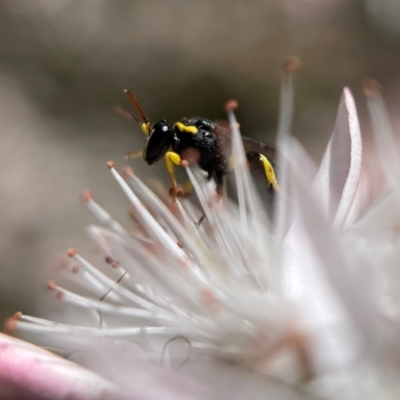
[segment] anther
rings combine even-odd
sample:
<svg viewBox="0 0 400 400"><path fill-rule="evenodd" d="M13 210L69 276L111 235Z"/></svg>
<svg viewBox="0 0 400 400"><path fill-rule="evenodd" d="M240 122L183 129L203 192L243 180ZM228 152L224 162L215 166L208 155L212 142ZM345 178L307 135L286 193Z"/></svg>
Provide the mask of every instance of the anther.
<svg viewBox="0 0 400 400"><path fill-rule="evenodd" d="M283 62L282 67L285 71L289 73L293 73L297 71L301 68L302 64L302 62L299 58L294 56L290 56Z"/></svg>
<svg viewBox="0 0 400 400"><path fill-rule="evenodd" d="M4 325L4 329L5 333L11 333L15 331L16 329L18 320L22 317L22 313L21 312L17 312L11 317L7 319Z"/></svg>
<svg viewBox="0 0 400 400"><path fill-rule="evenodd" d="M231 112L237 109L239 105L237 100L233 99L229 99L225 104L225 111L227 112Z"/></svg>
<svg viewBox="0 0 400 400"><path fill-rule="evenodd" d="M185 159L181 161L181 165L183 168L187 168L189 165L190 164L188 160Z"/></svg>
<svg viewBox="0 0 400 400"><path fill-rule="evenodd" d="M135 175L133 170L130 166L126 166L122 168L121 173L123 176L128 177Z"/></svg>
<svg viewBox="0 0 400 400"><path fill-rule="evenodd" d="M171 187L169 191L169 194L171 197L184 198L188 196L188 193L182 185L178 185L175 187Z"/></svg>
<svg viewBox="0 0 400 400"><path fill-rule="evenodd" d="M48 289L52 291L56 290L57 288L56 284L52 281L48 281L47 286Z"/></svg>
<svg viewBox="0 0 400 400"><path fill-rule="evenodd" d="M78 273L82 267L82 265L78 263L76 264L74 264L72 268L72 272L74 273Z"/></svg>
<svg viewBox="0 0 400 400"><path fill-rule="evenodd" d="M117 261L110 256L106 256L105 258L105 262L113 267L113 268L117 268L119 265L118 261Z"/></svg>
<svg viewBox="0 0 400 400"><path fill-rule="evenodd" d="M177 242L178 247L183 248L184 246L182 242L180 241Z"/></svg>
<svg viewBox="0 0 400 400"><path fill-rule="evenodd" d="M70 248L67 253L68 257L74 257L77 253L76 249L74 248Z"/></svg>
<svg viewBox="0 0 400 400"><path fill-rule="evenodd" d="M81 198L84 203L88 203L91 199L92 201L92 192L90 190L86 190L82 193Z"/></svg>
<svg viewBox="0 0 400 400"><path fill-rule="evenodd" d="M107 163L107 167L110 169L115 167L115 162L113 161L108 161Z"/></svg>
<svg viewBox="0 0 400 400"><path fill-rule="evenodd" d="M380 96L381 92L382 89L380 83L373 79L367 79L363 81L362 86L362 91L364 95L368 98L375 98L379 96Z"/></svg>
<svg viewBox="0 0 400 400"><path fill-rule="evenodd" d="M16 312L11 318L16 321L20 320L21 319L23 314L21 313L23 312Z"/></svg>

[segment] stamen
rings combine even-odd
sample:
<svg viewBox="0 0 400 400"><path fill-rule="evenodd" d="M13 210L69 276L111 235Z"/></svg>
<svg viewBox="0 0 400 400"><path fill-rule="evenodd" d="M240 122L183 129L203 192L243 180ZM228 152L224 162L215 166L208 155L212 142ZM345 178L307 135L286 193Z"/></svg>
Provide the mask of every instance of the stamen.
<svg viewBox="0 0 400 400"><path fill-rule="evenodd" d="M116 240L116 246L115 248L122 263L126 262L126 268L118 267L118 271L123 274L125 284L138 294L143 296L159 306L172 311L176 314L185 316L186 312L174 307L174 303L170 301L170 296L164 297L163 289L172 290L175 296L180 296L182 291L185 292L188 286L187 275L187 271L182 269L182 266L177 265L178 269L171 269L173 265L177 264L176 260L167 253L161 248L151 249L156 245L152 243L145 243L132 238L121 238L117 237L113 239L114 234L104 229L96 227L91 227L90 231L97 241L104 242ZM128 268L132 275L126 274ZM185 299L186 308L189 307ZM129 260L136 260L137 262L132 262ZM189 298L194 297L190 293ZM168 269L163 267L168 265ZM192 285L192 279L189 284ZM187 297L188 293L184 295Z"/></svg>
<svg viewBox="0 0 400 400"><path fill-rule="evenodd" d="M244 184L244 176L239 172L246 168L246 159L245 152L241 143L241 138L237 121L233 111L238 107L238 102L235 100L229 100L225 107L228 114L228 120L230 124L232 133L232 156L234 160L234 168L239 208L241 225L242 225L243 229L248 230L247 215Z"/></svg>
<svg viewBox="0 0 400 400"><path fill-rule="evenodd" d="M242 141L240 132L235 115L233 111L228 111L228 120L231 126L232 140L232 153L234 160L234 173L238 195L241 235L236 235L236 240L240 240L240 248L239 255L242 259L243 266L257 287L266 289L267 285L267 281L264 271L260 270L256 271L253 263L249 263L245 256L255 251L254 244L248 239L251 237L270 237L269 229L269 222L267 218L247 166L247 160ZM269 246L265 243L258 249L263 256L269 250Z"/></svg>
<svg viewBox="0 0 400 400"><path fill-rule="evenodd" d="M21 319L22 315L22 313L20 312L16 312L14 315L7 319L4 325L4 329L5 333L12 333L16 330L18 321Z"/></svg>
<svg viewBox="0 0 400 400"><path fill-rule="evenodd" d="M89 291L97 296L102 296L105 292L109 292L109 287L102 283L92 275L79 263L75 263L72 267L72 274L68 275L69 279L84 289ZM122 296L113 291L108 294L109 298L115 301L121 301Z"/></svg>
<svg viewBox="0 0 400 400"><path fill-rule="evenodd" d="M233 99L229 99L225 104L225 110L227 113L232 112L237 109L239 105L237 100Z"/></svg>
<svg viewBox="0 0 400 400"><path fill-rule="evenodd" d="M289 142L291 134L291 129L293 117L294 97L294 74L298 71L302 64L300 59L292 56L287 58L283 64L283 70L284 70L280 96L280 101L277 136L277 146L278 150L277 163L279 166L279 185L282 190L277 203L275 218L275 224L277 232L276 238L278 243L281 243L289 227L288 214L289 203L285 193L287 190L287 166L285 160L281 153L284 152L289 152Z"/></svg>
<svg viewBox="0 0 400 400"><path fill-rule="evenodd" d="M100 311L117 316L127 316L140 319L146 319L154 321L157 320L172 321L176 321L176 318L167 311L161 312L155 312L131 307L116 305L103 301L81 296L52 283L53 290L54 290L63 295L61 300L65 302L85 308L89 308L95 311Z"/></svg>
<svg viewBox="0 0 400 400"><path fill-rule="evenodd" d="M369 79L363 82L363 92L366 97L373 127L373 130L379 157L385 177L387 183L392 183L394 179L396 179L400 173L400 163L397 150L396 149L398 148L393 130L381 91L381 86L375 80Z"/></svg>
<svg viewBox="0 0 400 400"><path fill-rule="evenodd" d="M82 197L86 206L103 225L108 226L112 230L117 233L124 235L130 235L117 221L113 219L109 213L105 210L97 203L93 200L92 195L90 191L87 190L83 192Z"/></svg>
<svg viewBox="0 0 400 400"><path fill-rule="evenodd" d="M53 291L57 289L57 287L53 281L49 281L47 284L48 289Z"/></svg>
<svg viewBox="0 0 400 400"><path fill-rule="evenodd" d="M294 73L298 71L302 66L302 61L297 57L293 56L289 56L284 62L282 65L283 69L287 72L290 73Z"/></svg>
<svg viewBox="0 0 400 400"><path fill-rule="evenodd" d="M294 78L294 73L298 71L301 66L301 61L297 58L292 56L287 58L283 64L283 68L284 72L283 76L283 80L281 88L280 107L278 127L278 141L283 139L289 137L291 131L291 127L293 116L294 94L294 86L293 82Z"/></svg>
<svg viewBox="0 0 400 400"><path fill-rule="evenodd" d="M110 169L114 168L115 166L115 162L113 161L108 161L107 163L107 167Z"/></svg>
<svg viewBox="0 0 400 400"><path fill-rule="evenodd" d="M148 233L154 237L156 241L163 245L166 250L174 257L182 263L182 265L187 265L192 276L198 280L199 276L192 272L197 270L197 266L192 261L183 250L176 246L174 241L164 230L139 200L135 193L131 190L129 186L121 176L115 169L113 163L110 169L113 176L131 203L135 211L138 220L144 229L146 229Z"/></svg>
<svg viewBox="0 0 400 400"><path fill-rule="evenodd" d="M81 264L83 268L87 269L90 274L110 289L112 289L126 298L130 300L144 308L155 311L163 311L160 308L138 296L121 286L117 284L111 279L105 275L96 268L81 256L77 253L75 249L71 249L76 252L70 251L68 253L69 256L74 258L77 262Z"/></svg>
<svg viewBox="0 0 400 400"><path fill-rule="evenodd" d="M382 93L382 86L376 80L372 79L367 79L363 81L362 86L362 91L364 95L368 98L373 98L380 97Z"/></svg>
<svg viewBox="0 0 400 400"><path fill-rule="evenodd" d="M181 162L181 166L184 168L187 168L189 165L189 161L185 159L184 158Z"/></svg>
<svg viewBox="0 0 400 400"><path fill-rule="evenodd" d="M60 334L70 334L82 336L103 337L119 337L142 336L156 336L175 335L180 333L179 329L175 327L168 327L164 326L154 327L137 327L115 328L108 328L100 329L92 327L88 327L69 325L68 324L54 323L48 325L29 322L25 322L22 320L16 322L14 329L22 330L26 332Z"/></svg>
<svg viewBox="0 0 400 400"><path fill-rule="evenodd" d="M198 167L194 165L186 168L187 173L189 178L193 185L195 191L206 216L210 224L216 227L217 229L215 237L217 244L221 249L220 253L224 255L232 254L232 252L226 238L223 233L224 230L222 222L218 216L218 213L209 205L213 204L208 200L212 198L212 194L207 190L207 186L203 184L204 178L201 172ZM226 263L229 267L230 261L226 258L224 263Z"/></svg>
<svg viewBox="0 0 400 400"><path fill-rule="evenodd" d="M105 261L106 263L111 265L114 269L118 267L119 267L119 265L118 261L114 260L111 256L107 256L105 259Z"/></svg>

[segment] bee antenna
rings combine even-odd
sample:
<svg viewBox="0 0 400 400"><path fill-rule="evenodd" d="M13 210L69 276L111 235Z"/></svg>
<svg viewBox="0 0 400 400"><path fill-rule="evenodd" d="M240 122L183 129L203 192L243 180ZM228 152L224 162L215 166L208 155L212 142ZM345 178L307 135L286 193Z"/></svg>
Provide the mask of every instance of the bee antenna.
<svg viewBox="0 0 400 400"><path fill-rule="evenodd" d="M136 110L141 118L145 124L149 124L149 121L140 105L138 101L134 96L128 89L124 89L123 91L127 97L130 102Z"/></svg>
<svg viewBox="0 0 400 400"><path fill-rule="evenodd" d="M139 119L136 116L125 110L121 107L118 105L117 104L114 108L115 113L125 118L135 122L139 124L140 125L141 123Z"/></svg>

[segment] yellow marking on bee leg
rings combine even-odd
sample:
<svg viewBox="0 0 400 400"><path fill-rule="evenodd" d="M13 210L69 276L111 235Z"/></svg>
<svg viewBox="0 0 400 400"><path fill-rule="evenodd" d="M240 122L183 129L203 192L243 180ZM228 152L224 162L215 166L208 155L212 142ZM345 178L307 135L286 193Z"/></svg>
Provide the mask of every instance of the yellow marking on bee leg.
<svg viewBox="0 0 400 400"><path fill-rule="evenodd" d="M128 159L135 158L141 156L142 156L143 152L143 149L140 150L132 152L129 152L125 154L125 158Z"/></svg>
<svg viewBox="0 0 400 400"><path fill-rule="evenodd" d="M178 122L174 125L182 132L187 132L195 135L196 134L198 133L198 129L195 125L187 126L180 122Z"/></svg>
<svg viewBox="0 0 400 400"><path fill-rule="evenodd" d="M171 180L174 196L175 198L176 196L176 190L177 184L174 173L174 165L181 166L181 159L180 155L174 152L167 152L165 156L166 168Z"/></svg>
<svg viewBox="0 0 400 400"><path fill-rule="evenodd" d="M272 186L276 191L279 191L280 189L279 185L278 185L274 169L267 157L262 154L260 154L260 160L262 161L266 176L267 180Z"/></svg>

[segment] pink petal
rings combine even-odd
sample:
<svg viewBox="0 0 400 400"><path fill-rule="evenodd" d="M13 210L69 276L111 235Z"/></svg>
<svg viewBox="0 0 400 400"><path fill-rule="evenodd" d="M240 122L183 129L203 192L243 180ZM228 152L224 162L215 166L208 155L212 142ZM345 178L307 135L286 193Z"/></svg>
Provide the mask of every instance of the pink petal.
<svg viewBox="0 0 400 400"><path fill-rule="evenodd" d="M51 399L86 400L113 399L118 398L118 388L99 376L71 362L33 345L18 339L13 338L4 334L0 334L0 398L9 400L18 399L28 399L32 400L39 399Z"/></svg>
<svg viewBox="0 0 400 400"><path fill-rule="evenodd" d="M349 88L344 88L333 133L329 142L314 184L315 189L321 200L324 209L333 221L335 225L339 227L343 226L354 200L360 178L362 157L362 144L361 135L355 103Z"/></svg>

